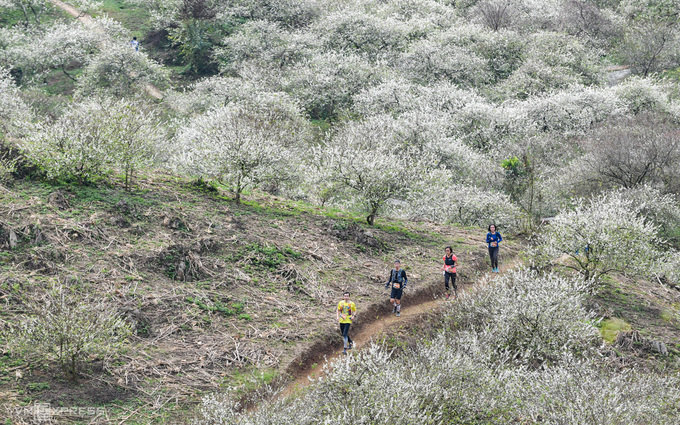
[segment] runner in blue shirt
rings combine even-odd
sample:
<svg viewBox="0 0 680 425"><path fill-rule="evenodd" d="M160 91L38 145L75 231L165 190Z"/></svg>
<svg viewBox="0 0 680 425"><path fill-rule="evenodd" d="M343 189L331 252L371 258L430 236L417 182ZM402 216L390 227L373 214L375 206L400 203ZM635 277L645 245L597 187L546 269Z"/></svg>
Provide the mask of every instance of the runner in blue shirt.
<svg viewBox="0 0 680 425"><path fill-rule="evenodd" d="M491 261L492 272L499 273L498 265L498 261L499 243L503 240L500 234L496 230L496 226L492 223L488 228L488 232L486 237L486 241L488 245L488 248Z"/></svg>

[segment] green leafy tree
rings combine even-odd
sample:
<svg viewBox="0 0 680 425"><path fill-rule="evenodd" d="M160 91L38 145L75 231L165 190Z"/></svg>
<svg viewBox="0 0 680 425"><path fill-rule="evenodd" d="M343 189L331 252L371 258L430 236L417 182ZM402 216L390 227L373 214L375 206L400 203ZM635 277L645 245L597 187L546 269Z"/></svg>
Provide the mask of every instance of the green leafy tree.
<svg viewBox="0 0 680 425"><path fill-rule="evenodd" d="M213 57L213 50L218 34L217 27L214 21L218 9L208 0L183 0L179 6L179 25L175 28L170 30L169 38L179 50L181 56L188 65L191 72L195 74L204 74L213 73L218 69Z"/></svg>

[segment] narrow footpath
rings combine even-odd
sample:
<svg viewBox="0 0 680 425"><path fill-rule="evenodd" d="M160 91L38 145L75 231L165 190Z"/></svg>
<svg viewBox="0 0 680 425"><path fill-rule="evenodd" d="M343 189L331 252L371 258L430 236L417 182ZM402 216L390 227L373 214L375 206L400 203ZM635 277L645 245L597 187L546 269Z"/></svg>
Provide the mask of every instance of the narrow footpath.
<svg viewBox="0 0 680 425"><path fill-rule="evenodd" d="M386 291L384 313L372 318L362 316L360 308L357 312L358 321L356 323L361 325L357 331L350 330L350 334L355 344L354 350L350 351L349 355L367 347L396 326L419 323L427 316L451 303L455 305L456 301L452 296L448 302L442 298L421 301L413 305L409 303L408 291L404 294L402 311L400 318L391 313L391 306L389 302L389 296ZM306 364L295 373L290 383L278 394L277 398L286 397L306 387L312 383L311 379L317 379L323 376L326 364L331 367L333 363L343 356L342 351L342 339L338 331L337 344L328 350L332 354L320 354L318 361L308 360ZM519 264L519 259L511 259L500 266L501 274L495 274L488 272L479 277L474 283L458 285L458 292L459 296L468 289L485 279L495 279ZM370 322L358 322L366 319ZM443 278L441 284L443 290Z"/></svg>
<svg viewBox="0 0 680 425"><path fill-rule="evenodd" d="M90 15L79 10L73 6L67 3L65 3L59 0L48 0L48 2L64 11L86 25L95 29L99 34L104 32L99 28L95 27L94 21ZM159 100L163 98L162 92L155 86L149 83L144 83L144 89L147 94L152 97Z"/></svg>

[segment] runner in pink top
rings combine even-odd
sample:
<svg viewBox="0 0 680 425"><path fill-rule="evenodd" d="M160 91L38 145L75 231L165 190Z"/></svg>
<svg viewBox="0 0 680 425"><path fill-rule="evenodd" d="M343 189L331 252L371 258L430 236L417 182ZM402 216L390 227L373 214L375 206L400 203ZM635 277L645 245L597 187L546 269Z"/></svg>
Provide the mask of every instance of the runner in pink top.
<svg viewBox="0 0 680 425"><path fill-rule="evenodd" d="M444 274L445 286L447 294L446 295L447 301L450 297L449 281L450 279L454 292L454 297L457 298L456 271L457 262L457 258L452 252L452 247L449 246L445 248L445 255L443 258L444 264L442 268Z"/></svg>

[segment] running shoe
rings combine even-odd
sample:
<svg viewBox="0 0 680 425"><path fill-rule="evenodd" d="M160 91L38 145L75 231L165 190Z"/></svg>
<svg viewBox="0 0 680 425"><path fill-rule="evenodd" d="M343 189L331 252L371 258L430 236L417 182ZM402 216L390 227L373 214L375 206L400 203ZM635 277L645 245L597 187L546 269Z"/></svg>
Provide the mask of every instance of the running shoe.
<svg viewBox="0 0 680 425"><path fill-rule="evenodd" d="M346 349L343 349L343 350L342 354L345 355L347 355L348 354Z"/></svg>
<svg viewBox="0 0 680 425"><path fill-rule="evenodd" d="M400 312L397 312L396 315L396 317L400 317Z"/></svg>
<svg viewBox="0 0 680 425"><path fill-rule="evenodd" d="M354 344L353 342L349 342L348 347L348 349L352 350L350 349L352 349Z"/></svg>
<svg viewBox="0 0 680 425"><path fill-rule="evenodd" d="M397 308L395 305L393 308L393 314L397 312Z"/></svg>
<svg viewBox="0 0 680 425"><path fill-rule="evenodd" d="M450 296L451 295L447 293L446 296L446 300L449 300Z"/></svg>

